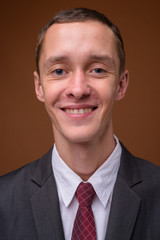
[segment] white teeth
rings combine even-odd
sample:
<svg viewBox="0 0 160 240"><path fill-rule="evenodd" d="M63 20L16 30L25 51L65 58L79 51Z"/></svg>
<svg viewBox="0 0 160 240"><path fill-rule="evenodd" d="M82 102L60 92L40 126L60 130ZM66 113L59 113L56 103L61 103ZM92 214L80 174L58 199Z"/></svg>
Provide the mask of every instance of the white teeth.
<svg viewBox="0 0 160 240"><path fill-rule="evenodd" d="M84 109L79 109L79 113L82 114L85 112Z"/></svg>
<svg viewBox="0 0 160 240"><path fill-rule="evenodd" d="M76 109L72 110L73 112L73 114L78 114L78 110Z"/></svg>
<svg viewBox="0 0 160 240"><path fill-rule="evenodd" d="M72 114L81 114L88 113L94 110L92 109L94 108L83 108L85 109L82 108L80 109L65 109L65 112Z"/></svg>

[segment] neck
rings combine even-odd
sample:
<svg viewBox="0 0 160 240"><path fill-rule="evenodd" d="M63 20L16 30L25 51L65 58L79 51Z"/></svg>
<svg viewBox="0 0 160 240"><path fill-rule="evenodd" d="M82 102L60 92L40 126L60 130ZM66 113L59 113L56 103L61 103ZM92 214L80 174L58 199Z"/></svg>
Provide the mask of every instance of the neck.
<svg viewBox="0 0 160 240"><path fill-rule="evenodd" d="M54 134L56 145L56 147L60 156L67 165L77 174L83 179L81 180L87 181L91 176L105 161L110 155L114 149L116 144L113 135L113 131L110 131L105 138L96 140L97 141L92 141L81 143L76 143L70 142L67 140L63 138L58 134Z"/></svg>

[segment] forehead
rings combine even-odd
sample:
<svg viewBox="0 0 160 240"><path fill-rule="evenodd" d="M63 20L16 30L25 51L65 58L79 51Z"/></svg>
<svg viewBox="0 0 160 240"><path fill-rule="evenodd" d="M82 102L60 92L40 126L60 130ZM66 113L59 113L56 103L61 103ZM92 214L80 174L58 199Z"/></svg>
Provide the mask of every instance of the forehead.
<svg viewBox="0 0 160 240"><path fill-rule="evenodd" d="M69 23L56 23L51 26L47 31L44 37L42 49L41 54L43 59L55 54L56 55L63 54L68 56L78 56L79 60L84 54L93 55L101 54L106 54L113 58L117 57L116 42L114 34L110 28L105 24L101 23L97 21L89 21Z"/></svg>

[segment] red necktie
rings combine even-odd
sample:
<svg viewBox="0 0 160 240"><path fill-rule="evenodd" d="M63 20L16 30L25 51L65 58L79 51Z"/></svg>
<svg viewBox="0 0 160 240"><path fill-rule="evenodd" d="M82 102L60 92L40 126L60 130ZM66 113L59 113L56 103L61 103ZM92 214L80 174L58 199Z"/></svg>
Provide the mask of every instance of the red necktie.
<svg viewBox="0 0 160 240"><path fill-rule="evenodd" d="M96 240L96 230L94 218L93 213L91 207L92 202L95 195L95 192L91 184L89 183L82 183L84 182L80 183L77 189L76 194L77 198L79 202L79 207L76 216L73 229L72 236L71 240Z"/></svg>

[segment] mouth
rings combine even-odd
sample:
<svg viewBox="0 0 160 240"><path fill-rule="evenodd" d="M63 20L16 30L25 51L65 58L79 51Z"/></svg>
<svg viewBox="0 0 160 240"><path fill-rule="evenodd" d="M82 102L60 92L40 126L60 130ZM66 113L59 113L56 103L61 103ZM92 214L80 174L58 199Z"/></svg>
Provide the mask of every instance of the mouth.
<svg viewBox="0 0 160 240"><path fill-rule="evenodd" d="M76 115L87 114L92 112L98 108L96 107L86 107L84 108L62 108L63 111L70 114Z"/></svg>

